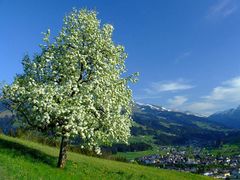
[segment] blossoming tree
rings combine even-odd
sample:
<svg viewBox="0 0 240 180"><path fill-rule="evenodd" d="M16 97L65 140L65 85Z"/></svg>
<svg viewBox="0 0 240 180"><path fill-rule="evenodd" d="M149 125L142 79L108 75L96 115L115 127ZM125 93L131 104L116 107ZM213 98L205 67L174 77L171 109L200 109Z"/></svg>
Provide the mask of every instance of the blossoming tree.
<svg viewBox="0 0 240 180"><path fill-rule="evenodd" d="M69 15L65 17L63 26L59 34L51 43L50 36L50 29L45 34L44 39L45 45L41 45L41 53L36 55L31 59L26 55L23 60L23 74L17 75L13 83L3 88L3 97L10 102L12 108L15 112L17 116L25 126L29 126L43 132L50 132L55 135L61 137L60 153L59 154L58 167L64 167L67 158L66 151L69 138L76 136L80 136L82 140L82 148L87 148L101 154L100 145L105 144L109 145L113 142L127 142L130 135L132 98L131 91L127 85L129 81L135 81L134 75L127 77L123 77L123 74L126 70L124 63L127 56L123 46L117 45L112 41L112 37L113 27L108 24L101 26L96 13L97 12L85 10L73 10Z"/></svg>

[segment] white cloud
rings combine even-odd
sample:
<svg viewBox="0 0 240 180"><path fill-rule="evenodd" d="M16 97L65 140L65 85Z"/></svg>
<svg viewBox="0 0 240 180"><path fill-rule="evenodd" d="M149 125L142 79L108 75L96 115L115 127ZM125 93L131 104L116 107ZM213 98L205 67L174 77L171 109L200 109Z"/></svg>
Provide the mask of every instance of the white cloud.
<svg viewBox="0 0 240 180"><path fill-rule="evenodd" d="M204 102L195 102L185 107L185 109L186 109L190 111L199 113L205 115L209 115L216 111L219 107L219 105L214 103L205 101L206 102L202 101Z"/></svg>
<svg viewBox="0 0 240 180"><path fill-rule="evenodd" d="M162 97L160 96L155 96L148 95L144 96L135 96L134 98L135 100L139 100L152 99L158 99Z"/></svg>
<svg viewBox="0 0 240 180"><path fill-rule="evenodd" d="M203 96L199 102L194 102L186 106L185 108L191 111L201 113L207 115L211 114L217 111L228 109L231 107L236 106L240 104L240 76L239 76L226 81L222 82L220 86L215 87L207 96Z"/></svg>
<svg viewBox="0 0 240 180"><path fill-rule="evenodd" d="M182 105L189 99L187 97L183 96L175 96L172 98L168 99L168 103L169 103L171 107L177 107Z"/></svg>
<svg viewBox="0 0 240 180"><path fill-rule="evenodd" d="M192 89L194 86L182 80L177 80L179 81L163 82L155 82L151 84L151 88L145 89L146 92L151 93L169 92L171 92L183 90Z"/></svg>
<svg viewBox="0 0 240 180"><path fill-rule="evenodd" d="M182 59L183 60L191 55L191 51L187 51L181 54L175 59L175 63L179 63Z"/></svg>
<svg viewBox="0 0 240 180"><path fill-rule="evenodd" d="M181 95L177 95L167 99L165 104L170 106L169 107L178 109L183 110L191 111L195 113L199 113L205 115L209 115L215 112L225 110L234 107L238 106L240 103L240 76L235 77L228 80L224 81L217 86L211 89L206 95L199 98L193 101L185 96ZM195 87L182 79L176 81L164 82L155 82L151 84L150 88L145 90L147 93L145 97L142 97L142 99L149 99L153 98L154 99L161 97L158 95L164 96L160 100L164 100L165 95L170 95L168 94L163 95L163 92L174 93L194 88Z"/></svg>
<svg viewBox="0 0 240 180"><path fill-rule="evenodd" d="M203 97L204 98L210 101L218 101L235 102L240 102L240 76L238 77L236 77L227 81L223 82L221 86L218 86L214 88L210 94L210 95Z"/></svg>
<svg viewBox="0 0 240 180"><path fill-rule="evenodd" d="M235 2L237 1L231 0L218 0L214 5L210 7L207 15L207 18L211 18L226 17L231 15L236 12L236 11L238 8L237 4Z"/></svg>

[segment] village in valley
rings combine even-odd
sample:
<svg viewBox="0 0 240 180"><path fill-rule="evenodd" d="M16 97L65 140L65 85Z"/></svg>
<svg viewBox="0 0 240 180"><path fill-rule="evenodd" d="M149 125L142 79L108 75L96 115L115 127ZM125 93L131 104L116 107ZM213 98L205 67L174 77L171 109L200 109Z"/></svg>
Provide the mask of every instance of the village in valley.
<svg viewBox="0 0 240 180"><path fill-rule="evenodd" d="M208 152L207 153L205 148L192 148L189 152L189 148L185 148L181 147L182 148L168 147L161 147L161 149L167 153L161 154L157 154L144 156L136 159L138 163L159 168L182 171L200 174L216 178L231 178L236 179L240 178L240 154L232 155L228 156L220 155L214 155Z"/></svg>

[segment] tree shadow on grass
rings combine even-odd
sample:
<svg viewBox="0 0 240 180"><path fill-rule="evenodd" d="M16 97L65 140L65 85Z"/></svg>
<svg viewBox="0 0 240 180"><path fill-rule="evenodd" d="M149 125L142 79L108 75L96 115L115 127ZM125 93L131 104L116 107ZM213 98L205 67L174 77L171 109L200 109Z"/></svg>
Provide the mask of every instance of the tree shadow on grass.
<svg viewBox="0 0 240 180"><path fill-rule="evenodd" d="M50 166L55 167L56 167L57 158L46 154L38 150L30 148L21 144L15 142L7 141L9 140L0 139L0 149L10 150L9 151L9 152L13 157L22 156L30 161L34 162L38 161L37 162L45 163Z"/></svg>

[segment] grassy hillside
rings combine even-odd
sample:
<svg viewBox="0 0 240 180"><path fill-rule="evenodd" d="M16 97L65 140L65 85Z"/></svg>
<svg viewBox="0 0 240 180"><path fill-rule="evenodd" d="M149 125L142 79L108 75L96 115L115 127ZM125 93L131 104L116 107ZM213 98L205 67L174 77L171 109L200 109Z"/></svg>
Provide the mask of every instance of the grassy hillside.
<svg viewBox="0 0 240 180"><path fill-rule="evenodd" d="M69 161L68 161L65 169L57 169L55 166L57 161L58 149L27 141L20 139L9 137L4 135L0 135L0 179L59 179L57 180L66 179L136 179L209 179L205 177L192 174L166 170L162 170L154 168L108 160L91 157L86 156L70 152L68 154Z"/></svg>

